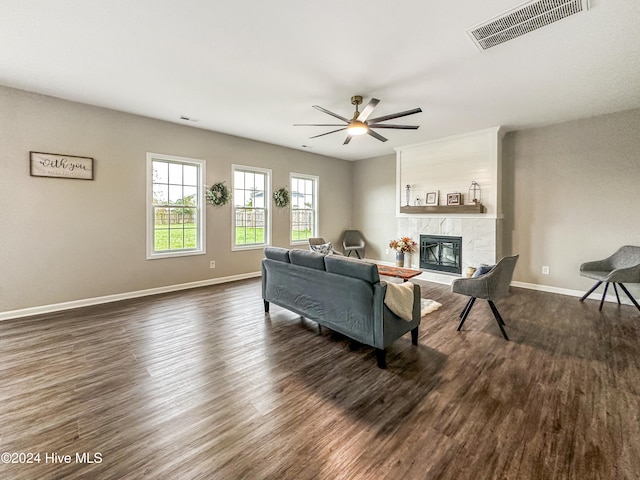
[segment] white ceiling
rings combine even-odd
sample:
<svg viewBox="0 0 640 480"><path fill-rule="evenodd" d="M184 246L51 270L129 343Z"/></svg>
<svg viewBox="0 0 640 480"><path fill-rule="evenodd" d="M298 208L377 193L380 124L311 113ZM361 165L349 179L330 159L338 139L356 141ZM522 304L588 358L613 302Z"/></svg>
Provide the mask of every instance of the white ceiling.
<svg viewBox="0 0 640 480"><path fill-rule="evenodd" d="M498 125L518 129L640 107L640 0L591 0L589 10L480 53L465 30L521 4L521 0L466 0L451 2L429 0L273 1L159 0L0 0L0 84L7 86L349 160L392 154L395 147ZM381 99L373 117L421 106L422 113L389 122L420 125L418 131L378 130L390 140L385 144L367 135L354 138L349 145L343 146L344 131L311 140L307 137L332 130L324 127L294 127L293 123L334 123L335 119L312 108L314 103L348 118L354 113L349 97L356 94ZM182 122L181 115L199 119L199 123Z"/></svg>

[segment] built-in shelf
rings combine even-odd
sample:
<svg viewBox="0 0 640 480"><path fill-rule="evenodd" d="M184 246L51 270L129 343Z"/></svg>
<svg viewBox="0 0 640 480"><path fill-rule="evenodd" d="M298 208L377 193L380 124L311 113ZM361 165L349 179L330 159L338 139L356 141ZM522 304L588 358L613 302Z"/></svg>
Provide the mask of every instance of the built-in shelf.
<svg viewBox="0 0 640 480"><path fill-rule="evenodd" d="M485 213L485 207L481 204L475 204L471 205L449 205L427 206L400 206L400 213L411 214L478 214Z"/></svg>

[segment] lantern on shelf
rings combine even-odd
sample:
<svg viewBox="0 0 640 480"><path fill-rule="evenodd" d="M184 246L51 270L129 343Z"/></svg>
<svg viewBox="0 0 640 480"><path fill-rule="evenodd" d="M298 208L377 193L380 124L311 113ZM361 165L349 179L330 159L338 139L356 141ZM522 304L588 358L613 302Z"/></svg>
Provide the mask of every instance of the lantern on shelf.
<svg viewBox="0 0 640 480"><path fill-rule="evenodd" d="M476 205L481 204L481 189L478 183L474 179L471 183L468 193L467 201Z"/></svg>

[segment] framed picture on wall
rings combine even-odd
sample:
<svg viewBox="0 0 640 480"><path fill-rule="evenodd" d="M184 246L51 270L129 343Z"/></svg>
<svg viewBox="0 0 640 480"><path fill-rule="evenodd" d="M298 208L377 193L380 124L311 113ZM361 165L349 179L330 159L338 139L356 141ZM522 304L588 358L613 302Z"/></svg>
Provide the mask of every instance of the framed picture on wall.
<svg viewBox="0 0 640 480"><path fill-rule="evenodd" d="M55 154L30 151L30 175L38 177L52 177L87 180L93 180L93 158L68 155Z"/></svg>
<svg viewBox="0 0 640 480"><path fill-rule="evenodd" d="M461 194L459 193L451 193L447 194L447 205L461 205Z"/></svg>
<svg viewBox="0 0 640 480"><path fill-rule="evenodd" d="M429 206L437 206L438 204L438 191L434 191L436 192L428 192L426 195L426 205Z"/></svg>

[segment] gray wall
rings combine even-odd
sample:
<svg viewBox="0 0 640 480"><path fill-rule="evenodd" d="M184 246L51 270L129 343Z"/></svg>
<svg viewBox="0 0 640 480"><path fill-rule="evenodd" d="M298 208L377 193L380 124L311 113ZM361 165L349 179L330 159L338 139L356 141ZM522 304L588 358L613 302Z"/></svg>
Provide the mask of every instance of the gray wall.
<svg viewBox="0 0 640 480"><path fill-rule="evenodd" d="M394 261L394 254L385 254L389 241L396 237L395 189L396 163L396 156L393 154L384 156L353 162L353 212L354 228L361 231L367 243L365 254L366 258L388 261Z"/></svg>
<svg viewBox="0 0 640 480"><path fill-rule="evenodd" d="M395 200L395 154L350 162L34 94L0 86L0 312L258 272L262 250L231 252L231 208L207 206L207 255L157 260L145 260L145 165L147 151L207 160L207 184L224 179L230 184L231 164L236 163L273 169L273 188L287 185L290 171L320 176L320 235L339 246L344 228L358 228L367 237L367 258L393 261L393 255L385 253L389 239L396 237ZM577 275L580 262L604 257L623 244L640 244L640 222L637 207L640 190L640 109L509 133L503 143L504 180L504 252L522 255L514 279L522 282L570 290L586 290L592 282ZM30 150L95 157L95 181L29 177L29 154ZM288 246L288 212L273 208L273 245ZM542 264L550 266L550 276L540 274ZM209 260L216 260L217 269L209 270Z"/></svg>
<svg viewBox="0 0 640 480"><path fill-rule="evenodd" d="M259 271L263 250L231 251L231 206L207 206L206 255L165 259L145 260L145 238L146 152L169 154L206 160L207 184L222 180L231 181L231 165L235 163L272 169L274 190L289 183L289 172L319 175L320 234L338 244L343 230L351 224L351 163L262 143L7 88L0 86L0 312L98 297L249 273ZM34 177L29 176L29 151L36 151L93 157L95 161L95 181ZM289 246L289 210L273 208L273 245ZM209 269L209 260L216 260L216 269Z"/></svg>
<svg viewBox="0 0 640 480"><path fill-rule="evenodd" d="M548 287L576 291L586 291L593 282L579 276L579 265L585 261L607 257L623 244L640 245L640 216L638 212L638 198L640 194L640 108L551 126L508 133L503 140L503 207L504 211L503 250L505 254L519 253L521 257L513 280ZM384 254L387 242L396 235L394 211L395 197L395 155L358 161L354 167L354 196L353 223L367 238L371 246L366 253L369 258L392 261L392 256ZM542 265L550 266L550 275L541 275ZM631 290L640 296L640 289L635 285Z"/></svg>
<svg viewBox="0 0 640 480"><path fill-rule="evenodd" d="M538 128L513 132L506 135L503 144L505 235L505 250L521 254L515 277L518 281L576 290L587 290L593 282L578 275L579 267L582 262L607 257L621 246L627 244L640 245L640 216L638 211L640 187L640 109L627 111ZM542 265L550 266L550 275L541 275Z"/></svg>

